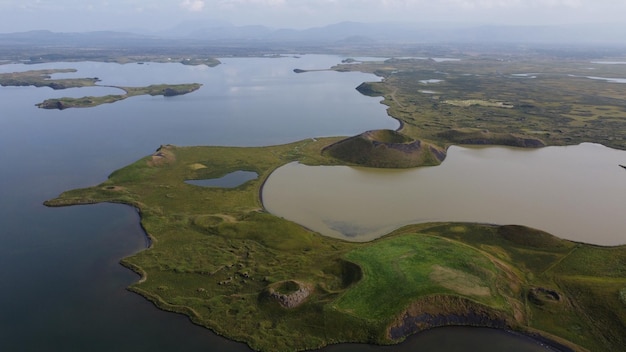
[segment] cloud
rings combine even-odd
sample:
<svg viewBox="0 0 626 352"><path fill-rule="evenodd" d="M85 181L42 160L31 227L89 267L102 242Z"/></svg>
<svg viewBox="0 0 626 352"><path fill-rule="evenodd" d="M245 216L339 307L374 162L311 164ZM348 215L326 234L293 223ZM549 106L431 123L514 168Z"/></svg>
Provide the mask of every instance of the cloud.
<svg viewBox="0 0 626 352"><path fill-rule="evenodd" d="M205 4L204 0L185 0L180 3L181 7L189 11L194 12L200 12L204 9L205 5Z"/></svg>
<svg viewBox="0 0 626 352"><path fill-rule="evenodd" d="M220 1L223 3L227 3L239 5L251 5L272 6L287 4L285 0L228 0L226 1Z"/></svg>

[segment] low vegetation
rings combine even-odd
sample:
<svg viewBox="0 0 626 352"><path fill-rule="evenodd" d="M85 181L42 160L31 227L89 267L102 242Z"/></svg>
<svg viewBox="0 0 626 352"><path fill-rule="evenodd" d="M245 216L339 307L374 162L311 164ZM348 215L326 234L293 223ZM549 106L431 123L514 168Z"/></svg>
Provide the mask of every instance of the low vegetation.
<svg viewBox="0 0 626 352"><path fill-rule="evenodd" d="M101 86L122 89L126 94L99 96L89 96L78 98L67 97L55 99L48 99L36 105L45 109L58 109L95 107L102 104L111 103L126 99L130 97L144 95L158 96L161 95L166 97L186 94L198 90L202 85L196 83L192 84L182 84L172 85L164 84L141 87ZM77 71L74 69L51 69L49 70L36 70L12 73L0 74L0 85L5 86L24 86L47 87L57 90L71 88L76 88L93 86L97 86L98 78L57 79L53 79L51 75L61 73L72 73Z"/></svg>
<svg viewBox="0 0 626 352"><path fill-rule="evenodd" d="M82 87L95 86L99 80L97 77L93 78L61 79L52 79L52 74L69 73L78 72L74 69L50 69L46 70L34 70L22 72L6 73L0 73L0 86L24 86L47 87L57 90L71 88L77 88Z"/></svg>
<svg viewBox="0 0 626 352"><path fill-rule="evenodd" d="M127 93L121 95L91 96L79 98L69 98L69 97L54 99L48 99L36 105L44 109L56 109L63 110L69 108L79 108L94 107L103 104L112 103L126 99L130 97L143 95L160 96L171 97L169 96L183 95L198 90L202 84L180 84L178 85L152 85L145 87L115 87L123 90Z"/></svg>
<svg viewBox="0 0 626 352"><path fill-rule="evenodd" d="M342 163L321 151L341 138L324 138L277 146L252 148L163 146L153 154L111 174L108 180L98 186L66 192L47 202L48 206L116 202L132 205L140 210L143 226L152 240L151 248L123 260L123 264L141 274L144 279L131 286L132 290L148 298L161 308L186 314L195 322L230 338L245 342L257 350L287 351L309 349L340 342L397 343L408 335L433 326L463 324L513 329L542 339L563 350L613 351L625 344L626 311L622 296L626 283L626 247L603 248L565 241L540 231L520 226L502 226L444 223L407 226L370 243L352 243L322 236L264 211L259 196L262 184L274 169L289 162L298 161L313 165ZM255 171L260 177L234 188L198 187L183 182L190 179L217 178L237 170ZM404 137L383 132L381 139L396 142L408 141Z"/></svg>
<svg viewBox="0 0 626 352"><path fill-rule="evenodd" d="M390 130L377 130L369 131L359 135L345 139L324 148L323 153L349 164L380 168L407 168L419 166L426 166L439 165L445 157L445 150L428 143L412 139L398 132Z"/></svg>
<svg viewBox="0 0 626 352"><path fill-rule="evenodd" d="M466 133L488 131L476 142L480 144L495 144L518 145L503 140L519 139L538 141L546 145L566 145L593 142L620 149L626 149L626 139L621 132L626 129L626 105L624 101L626 85L587 77L626 78L626 65L613 65L594 63L590 60L567 58L557 55L552 57L518 53L514 55L478 55L468 50L454 54L458 61L441 61L422 59L393 59L355 64L340 64L333 68L338 71L363 71L382 77L382 81L364 83L357 88L362 94L385 97L383 103L389 106L388 113L403 123L400 132L414 139L432 143L442 147L459 143L472 143L472 139L458 140L454 130Z"/></svg>

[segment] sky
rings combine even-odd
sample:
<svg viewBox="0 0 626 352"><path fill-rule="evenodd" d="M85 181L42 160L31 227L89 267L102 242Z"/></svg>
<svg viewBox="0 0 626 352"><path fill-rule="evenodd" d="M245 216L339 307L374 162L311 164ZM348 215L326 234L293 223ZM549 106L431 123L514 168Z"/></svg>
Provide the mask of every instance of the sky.
<svg viewBox="0 0 626 352"><path fill-rule="evenodd" d="M110 30L159 32L167 30L187 21L226 21L235 25L247 25L258 24L276 28L311 28L345 21L364 22L387 22L483 24L510 24L519 25L625 23L623 17L626 12L626 0L0 0L0 33L6 33L33 30L49 30L57 32L72 32Z"/></svg>

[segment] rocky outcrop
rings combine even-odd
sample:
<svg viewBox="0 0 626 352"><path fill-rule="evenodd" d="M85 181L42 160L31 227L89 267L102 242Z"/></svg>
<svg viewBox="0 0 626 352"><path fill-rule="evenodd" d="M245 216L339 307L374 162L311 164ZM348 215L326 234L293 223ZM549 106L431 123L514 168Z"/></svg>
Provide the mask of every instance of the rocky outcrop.
<svg viewBox="0 0 626 352"><path fill-rule="evenodd" d="M311 286L307 284L292 280L281 282L268 287L268 291L270 299L275 301L285 308L291 309L300 305L309 297L313 290Z"/></svg>
<svg viewBox="0 0 626 352"><path fill-rule="evenodd" d="M62 101L57 99L48 99L41 103L36 104L37 107L44 109L53 109L64 110L66 107Z"/></svg>
<svg viewBox="0 0 626 352"><path fill-rule="evenodd" d="M430 296L417 301L409 306L388 329L387 336L390 340L398 341L409 335L433 328L445 326L465 326L484 327L502 329L518 335L528 337L546 346L549 350L561 352L572 352L580 350L568 342L559 338L523 328L515 330L520 327L504 313L463 298L456 296ZM540 288L539 290L552 296L556 301L558 293Z"/></svg>
<svg viewBox="0 0 626 352"><path fill-rule="evenodd" d="M511 319L501 312L496 311L472 301L456 296L430 296L415 302L408 307L388 329L388 337L392 340L396 340L401 339L409 335L432 328L444 326L474 326L504 329L509 329L512 325Z"/></svg>
<svg viewBox="0 0 626 352"><path fill-rule="evenodd" d="M166 145L161 145L151 156L150 160L148 161L148 165L153 166L159 166L165 164L173 163L176 159L175 155L173 151L176 147L172 145L168 144Z"/></svg>
<svg viewBox="0 0 626 352"><path fill-rule="evenodd" d="M384 86L379 82L364 82L357 87L356 90L360 92L361 94L372 97L377 97L384 96L385 92Z"/></svg>
<svg viewBox="0 0 626 352"><path fill-rule="evenodd" d="M180 95L184 95L199 89L199 85L195 86L187 87L185 86L181 87L177 86L168 87L163 90L163 96L168 97L176 96Z"/></svg>
<svg viewBox="0 0 626 352"><path fill-rule="evenodd" d="M541 287L534 287L528 290L527 296L528 300L533 304L543 306L543 305L552 303L552 304L561 302L561 296L558 292L554 290Z"/></svg>

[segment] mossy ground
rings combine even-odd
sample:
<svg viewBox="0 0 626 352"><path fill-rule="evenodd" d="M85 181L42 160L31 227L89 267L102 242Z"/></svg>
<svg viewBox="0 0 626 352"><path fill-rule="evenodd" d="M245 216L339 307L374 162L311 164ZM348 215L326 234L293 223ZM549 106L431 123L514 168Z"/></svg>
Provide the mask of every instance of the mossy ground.
<svg viewBox="0 0 626 352"><path fill-rule="evenodd" d="M295 350L319 347L331 343L355 341L386 344L395 342L388 334L389 329L417 301L424 298L456 303L448 308L438 307L444 314L466 314L469 310L500 317L514 329L557 336L594 351L613 350L622 344L626 323L625 305L620 299L620 292L626 285L624 278L626 247L602 248L564 241L543 232L519 226L502 227L473 224L424 224L405 227L384 238L368 243L352 243L324 237L264 211L259 196L262 184L275 168L295 160L310 164L332 164L338 162L322 155L321 149L340 138L328 138L260 148L163 146L155 153L111 174L107 181L98 186L66 192L45 204L53 206L102 202L119 202L133 205L141 211L143 227L153 240L152 247L124 260L123 264L143 274L145 278L130 288L156 303L159 307L189 315L194 322L260 350ZM302 305L287 310L263 295L269 285L291 280L310 285L314 290ZM216 178L237 170L255 171L260 177L233 188L198 187L184 183L187 179ZM528 299L528 292L537 286L557 292L562 300L540 305Z"/></svg>
<svg viewBox="0 0 626 352"><path fill-rule="evenodd" d="M24 86L47 87L54 89L62 89L95 86L98 78L59 79L52 79L51 75L59 73L72 73L77 71L74 69L45 69L41 70L34 70L22 72L6 73L0 73L0 85L5 86Z"/></svg>
<svg viewBox="0 0 626 352"><path fill-rule="evenodd" d="M587 76L614 78L626 77L626 65L595 64L589 61L558 57L515 55L504 58L487 55L459 55L460 61L437 62L432 60L408 59L396 59L335 66L338 71L358 71L374 73L384 79L380 82L367 82L358 87L359 91L367 95L384 97L383 103L389 106L388 113L403 122L401 132L413 138L434 143L440 146L463 143L450 137L448 132L460 130L466 132L490 131L494 135L481 140L481 144L512 144L502 142L507 140L530 139L541 141L548 145L563 145L590 142L600 143L613 148L626 149L626 139L621 131L626 130L626 105L624 101L626 85L587 78ZM425 84L424 81L438 79L438 83Z"/></svg>
<svg viewBox="0 0 626 352"><path fill-rule="evenodd" d="M155 96L159 95L168 96L181 95L189 93L199 89L202 85L195 83L191 84L180 84L174 85L162 84L139 87L105 86L110 87L118 88L126 92L125 94L100 96L87 96L79 98L74 98L66 97L62 98L48 99L37 105L38 107L48 109L86 108L120 101L134 96L147 95ZM0 85L5 86L24 86L49 87L56 90L61 89L86 87L97 86L98 78L54 79L50 75L60 73L76 72L76 69L50 69L48 70L34 70L22 72L8 73L0 74Z"/></svg>
<svg viewBox="0 0 626 352"><path fill-rule="evenodd" d="M126 99L130 97L144 95L159 96L157 95L168 96L183 95L199 89L202 85L198 84L186 84L170 85L163 84L159 85L152 85L144 87L115 87L123 90L127 93L119 95L91 96L76 98L71 98L67 97L63 98L47 99L41 103L37 104L38 107L48 109L57 109L61 110L69 108L81 108L94 107L99 105L112 103Z"/></svg>

